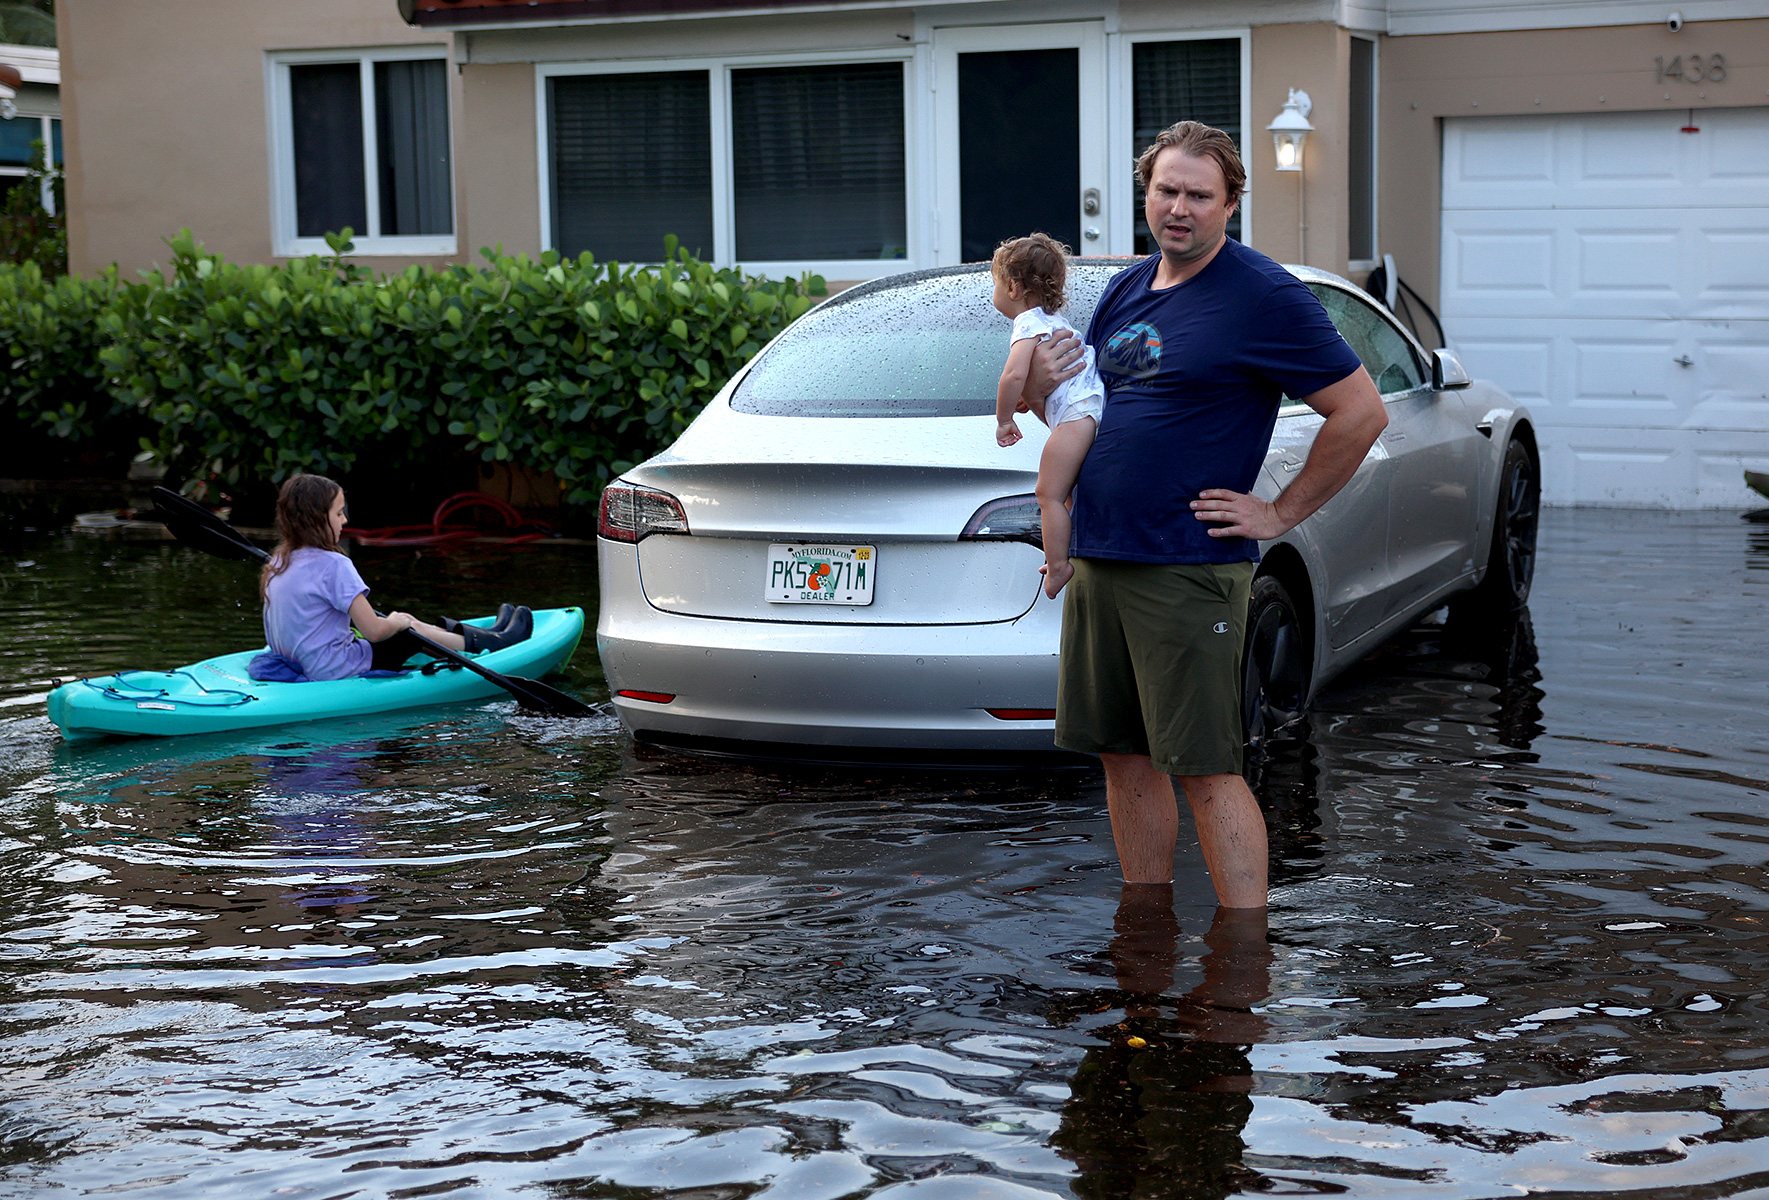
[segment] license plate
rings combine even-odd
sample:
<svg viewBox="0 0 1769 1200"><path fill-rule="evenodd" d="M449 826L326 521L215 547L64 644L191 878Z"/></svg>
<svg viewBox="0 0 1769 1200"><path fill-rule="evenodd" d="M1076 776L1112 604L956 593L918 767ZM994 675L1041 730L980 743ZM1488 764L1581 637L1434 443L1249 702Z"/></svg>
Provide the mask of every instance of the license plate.
<svg viewBox="0 0 1769 1200"><path fill-rule="evenodd" d="M872 603L877 566L876 547L863 545L774 544L769 547L764 599L770 603L798 603L864 606Z"/></svg>

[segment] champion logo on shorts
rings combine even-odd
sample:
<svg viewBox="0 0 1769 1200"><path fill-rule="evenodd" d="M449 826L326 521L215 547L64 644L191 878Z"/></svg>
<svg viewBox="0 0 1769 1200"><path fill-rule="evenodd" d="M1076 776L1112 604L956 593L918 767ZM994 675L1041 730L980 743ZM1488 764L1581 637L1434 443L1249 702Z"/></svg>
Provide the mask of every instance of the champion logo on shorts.
<svg viewBox="0 0 1769 1200"><path fill-rule="evenodd" d="M1221 634L1228 632L1229 626L1227 621L1218 622L1212 627L1214 633Z"/></svg>

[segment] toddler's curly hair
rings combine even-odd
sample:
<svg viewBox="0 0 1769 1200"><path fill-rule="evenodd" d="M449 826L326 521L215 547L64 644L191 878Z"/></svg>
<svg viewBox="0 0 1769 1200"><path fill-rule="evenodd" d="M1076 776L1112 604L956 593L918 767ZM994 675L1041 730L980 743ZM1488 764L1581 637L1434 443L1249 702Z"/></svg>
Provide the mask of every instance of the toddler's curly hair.
<svg viewBox="0 0 1769 1200"><path fill-rule="evenodd" d="M1066 270L1069 249L1041 231L1027 236L1003 241L994 252L991 262L992 276L1017 289L1029 300L1053 314L1059 312L1066 303Z"/></svg>

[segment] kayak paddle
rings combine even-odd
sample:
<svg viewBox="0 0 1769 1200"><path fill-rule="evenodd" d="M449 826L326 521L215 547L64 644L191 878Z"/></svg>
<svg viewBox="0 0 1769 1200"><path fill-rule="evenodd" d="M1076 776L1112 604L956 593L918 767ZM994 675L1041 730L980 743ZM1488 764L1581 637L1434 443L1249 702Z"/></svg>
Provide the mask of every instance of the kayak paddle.
<svg viewBox="0 0 1769 1200"><path fill-rule="evenodd" d="M271 555L203 506L165 487L154 487L153 492L158 516L178 540L216 558L264 562ZM515 697L522 707L550 715L580 717L597 715L595 709L543 683L501 674L411 629L412 635L432 656L455 664L475 673Z"/></svg>

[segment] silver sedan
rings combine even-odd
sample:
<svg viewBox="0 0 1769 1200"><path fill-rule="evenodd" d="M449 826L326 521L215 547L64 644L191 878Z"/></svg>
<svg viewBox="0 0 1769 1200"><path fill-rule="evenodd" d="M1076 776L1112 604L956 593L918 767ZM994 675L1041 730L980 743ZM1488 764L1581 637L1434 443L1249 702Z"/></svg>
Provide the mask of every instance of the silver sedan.
<svg viewBox="0 0 1769 1200"><path fill-rule="evenodd" d="M669 450L627 472L603 493L599 524L601 603L596 642L617 712L638 739L718 752L838 759L1013 758L1052 752L1060 603L1043 597L1035 480L1044 427L1023 418L1024 440L1007 450L995 445L993 407L1009 326L991 305L988 266L983 264L894 275L836 295L794 323L733 378ZM1388 407L1389 425L1346 488L1308 521L1262 548L1249 619L1244 712L1252 743L1296 719L1322 684L1406 623L1451 599L1478 615L1505 615L1523 606L1533 570L1540 462L1529 415L1494 386L1471 381L1450 351L1427 352L1382 306L1336 275L1296 266L1368 369ZM1256 491L1273 497L1302 465L1322 418L1302 404L1283 403ZM1069 317L1080 330L1122 260L1077 260L1071 270Z"/></svg>

